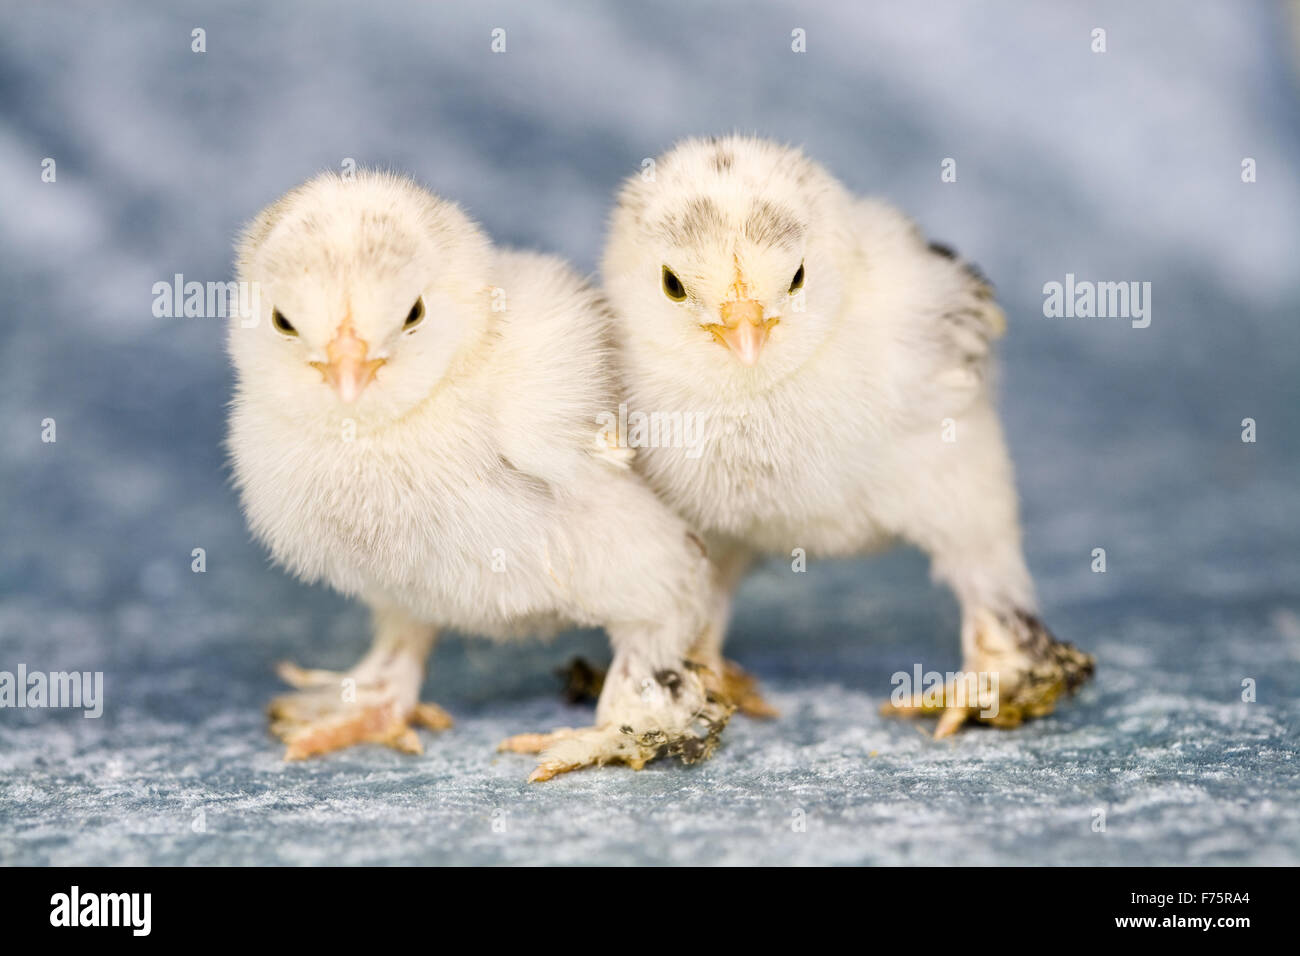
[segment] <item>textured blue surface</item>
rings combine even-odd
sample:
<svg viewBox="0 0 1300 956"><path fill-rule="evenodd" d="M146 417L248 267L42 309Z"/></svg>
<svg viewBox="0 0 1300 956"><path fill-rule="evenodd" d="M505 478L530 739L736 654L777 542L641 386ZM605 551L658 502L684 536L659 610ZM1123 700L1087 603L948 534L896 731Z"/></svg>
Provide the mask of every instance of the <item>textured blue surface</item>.
<svg viewBox="0 0 1300 956"><path fill-rule="evenodd" d="M0 404L0 670L104 670L105 716L0 709L0 863L766 862L771 863L1300 863L1300 504L1297 500L1300 192L1297 86L1285 15L1268 4L1107 4L1080 13L1027 4L827 4L822 11L646 4L602 13L596 5L528 2L459 10L346 3L151 10L95 4L0 9L0 286L4 293ZM558 701L552 670L573 654L603 655L598 634L499 648L465 638L441 646L426 690L460 720L416 758L364 747L312 763L285 765L263 722L276 659L345 667L366 645L362 610L275 572L246 535L219 448L230 385L218 320L153 318L151 285L178 272L203 282L228 277L230 238L242 220L287 187L346 158L404 168L470 208L499 240L561 252L593 270L614 185L681 135L737 128L803 143L856 190L889 196L990 273L1011 318L1003 350L1002 403L1022 485L1027 549L1050 625L1099 656L1098 678L1056 715L1015 732L974 731L940 743L876 713L896 670L956 667L956 607L913 553L812 567L802 576L770 564L745 584L731 653L761 677L785 716L773 724L736 720L711 763L582 773L530 788L527 759L492 753L502 735L586 719ZM1153 324L1042 318L1041 286L1070 272L1084 278L1153 282ZM507 28L508 53L488 53L489 30ZM958 183L939 183L942 158L958 159ZM1107 29L1108 53L1089 52L1092 28ZM207 29L207 54L190 53L192 28ZM207 549L207 573L189 572L193 547ZM808 31L808 53L789 52L794 27ZM57 183L39 181L42 158L57 159ZM1245 156L1258 161L1258 183L1239 180ZM39 441L44 417L57 419L57 443ZM1095 547L1107 549L1107 573L1089 571ZM1239 440L1244 417L1257 420L1258 442ZM1240 700L1246 678L1257 682L1257 702Z"/></svg>

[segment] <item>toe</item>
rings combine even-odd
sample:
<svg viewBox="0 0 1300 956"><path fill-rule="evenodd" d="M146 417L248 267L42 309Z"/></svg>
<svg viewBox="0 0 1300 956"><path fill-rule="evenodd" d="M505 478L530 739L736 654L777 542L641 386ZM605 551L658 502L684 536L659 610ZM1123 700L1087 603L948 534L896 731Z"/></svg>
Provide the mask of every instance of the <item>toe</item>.
<svg viewBox="0 0 1300 956"><path fill-rule="evenodd" d="M757 679L734 662L726 661L723 666L722 685L724 694L737 708L740 712L751 718L768 719L779 717L779 711L765 700L759 689Z"/></svg>
<svg viewBox="0 0 1300 956"><path fill-rule="evenodd" d="M283 716L272 721L271 730L287 744L285 760L300 760L363 743L375 743L385 745L407 754L420 755L423 751L419 736L412 726L412 721L433 729L443 729L450 724L450 718L442 709L430 704L419 705L409 718L401 716L397 707L391 701L369 706L354 706L309 720L287 719Z"/></svg>
<svg viewBox="0 0 1300 956"><path fill-rule="evenodd" d="M303 691L279 696L273 699L268 706L268 713L274 721L296 724L304 724L318 720L338 710L341 705L340 695L315 691Z"/></svg>
<svg viewBox="0 0 1300 956"><path fill-rule="evenodd" d="M419 702L416 706L412 716L412 721L418 725L433 731L439 731L447 729L454 725L454 721L450 714L437 705L429 702Z"/></svg>
<svg viewBox="0 0 1300 956"><path fill-rule="evenodd" d="M624 763L638 770L642 768L651 755L641 753L634 734L612 728L591 727L577 730L568 729L549 735L538 735L552 738L540 755L538 765L529 776L529 782L544 782L562 774L590 767L614 763Z"/></svg>
<svg viewBox="0 0 1300 956"><path fill-rule="evenodd" d="M942 712L944 708L941 703L926 700L920 692L904 700L898 701L891 699L881 704L880 713L884 716L897 716L911 718L921 716L933 716Z"/></svg>
<svg viewBox="0 0 1300 956"><path fill-rule="evenodd" d="M387 743L398 740L408 728L404 723L394 724L389 708L364 708L332 718L309 723L289 732L285 738L287 745L285 760L301 760L364 742L376 742Z"/></svg>
<svg viewBox="0 0 1300 956"><path fill-rule="evenodd" d="M281 661L276 664L275 669L278 676L291 686L301 689L316 688L331 684L339 685L345 676L339 672L317 669L311 669L303 668L290 661Z"/></svg>
<svg viewBox="0 0 1300 956"><path fill-rule="evenodd" d="M498 752L509 752L525 754L537 754L546 750L565 737L573 735L577 731L567 728L562 728L549 733L525 733L512 736L502 741L497 748Z"/></svg>
<svg viewBox="0 0 1300 956"><path fill-rule="evenodd" d="M548 781L559 775L579 768L571 765L564 765L554 761L538 764L531 772L527 779L527 783L538 783Z"/></svg>
<svg viewBox="0 0 1300 956"><path fill-rule="evenodd" d="M772 705L760 694L747 695L737 700L737 709L747 717L754 719L775 719L780 717L780 711Z"/></svg>
<svg viewBox="0 0 1300 956"><path fill-rule="evenodd" d="M384 741L387 745L400 752L412 755L421 755L424 751L418 735L413 728L407 726L394 736Z"/></svg>
<svg viewBox="0 0 1300 956"><path fill-rule="evenodd" d="M579 768L571 766L566 767L558 764L551 763L549 764L539 764L530 774L527 779L527 783L536 783L549 781L558 775Z"/></svg>
<svg viewBox="0 0 1300 956"><path fill-rule="evenodd" d="M683 748L672 750L670 746L657 738L652 741L645 739L654 735L628 735L594 727L589 734L585 732L554 741L539 755L539 762L528 778L528 782L543 782L565 773L613 764L621 764L639 772L650 761L670 753L680 757L684 763L690 763L709 755L701 751L698 756L688 756Z"/></svg>
<svg viewBox="0 0 1300 956"><path fill-rule="evenodd" d="M934 731L934 738L939 739L952 735L970 718L970 710L965 707L948 707L940 716Z"/></svg>

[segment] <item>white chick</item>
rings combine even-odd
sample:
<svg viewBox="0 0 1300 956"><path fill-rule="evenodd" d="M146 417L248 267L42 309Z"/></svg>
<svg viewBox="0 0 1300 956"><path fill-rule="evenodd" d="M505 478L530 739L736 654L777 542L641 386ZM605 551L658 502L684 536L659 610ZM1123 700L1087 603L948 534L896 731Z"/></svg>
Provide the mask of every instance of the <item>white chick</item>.
<svg viewBox="0 0 1300 956"><path fill-rule="evenodd" d="M936 734L949 734L970 716L1006 727L1051 710L1058 695L1086 680L1092 658L1055 639L1036 617L1033 587L1022 554L1012 471L990 393L990 342L1003 331L1005 320L981 274L940 245L928 245L913 222L883 203L853 196L827 172L795 149L755 138L732 136L683 142L654 163L655 177L633 176L625 183L614 212L603 263L604 284L616 313L616 337L629 409L704 416L704 453L668 443L638 451L638 466L665 500L703 532L717 569L710 626L700 660L719 669L733 591L754 556L766 554L844 555L871 552L901 539L929 553L934 575L954 589L962 610L961 642L967 674L998 675L997 701L963 699L967 678L949 685L942 701L906 700L906 712L942 712Z"/></svg>
<svg viewBox="0 0 1300 956"><path fill-rule="evenodd" d="M596 727L516 738L510 749L544 752L532 780L587 765L621 762L635 767L666 753L693 760L709 755L731 709L704 685L710 677L685 657L704 627L709 574L701 543L599 436L603 414L613 406L607 311L598 294L556 258L495 249L459 208L392 174L358 173L353 181L325 174L288 193L253 219L238 243L238 277L259 290L258 322L231 321L228 344L238 378L228 430L235 477L250 527L281 565L306 582L322 581L365 602L373 611L373 648L353 670L340 674L282 666L282 675L302 690L273 702L273 729L288 745L286 757L300 758L369 740L419 752L413 722L440 729L451 722L441 709L418 701L425 661L441 628L502 639L572 625L606 627L615 659L598 705Z"/></svg>

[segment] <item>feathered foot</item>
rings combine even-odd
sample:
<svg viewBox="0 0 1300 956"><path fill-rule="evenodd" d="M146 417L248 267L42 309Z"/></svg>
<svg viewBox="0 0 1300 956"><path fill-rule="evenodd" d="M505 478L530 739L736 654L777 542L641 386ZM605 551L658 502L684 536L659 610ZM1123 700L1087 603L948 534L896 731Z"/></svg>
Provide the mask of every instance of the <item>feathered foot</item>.
<svg viewBox="0 0 1300 956"><path fill-rule="evenodd" d="M528 778L530 782L543 782L563 773L594 766L619 763L640 771L648 762L663 757L676 757L688 765L710 757L735 707L722 695L718 677L699 665L685 660L679 670L661 670L639 678L616 661L613 670L619 677L606 679L597 713L597 726L582 728L563 728L549 733L516 735L499 744L498 751L539 754L539 763Z"/></svg>
<svg viewBox="0 0 1300 956"><path fill-rule="evenodd" d="M406 753L419 754L423 750L414 725L437 731L452 726L452 718L436 704L419 702L418 693L423 677L423 665L406 655L392 653L365 658L353 671L339 672L304 669L286 661L277 666L279 676L299 691L274 698L269 707L271 730L287 744L285 760L299 760L362 743L381 743Z"/></svg>
<svg viewBox="0 0 1300 956"><path fill-rule="evenodd" d="M939 716L934 735L937 739L952 734L970 719L1004 729L1019 726L1024 720L1052 713L1061 694L1071 694L1093 674L1095 657L1055 638L1036 616L1020 610L1006 615L981 610L974 617L974 650L958 679L947 682L941 691L915 692L909 701L882 704L881 713L903 716Z"/></svg>

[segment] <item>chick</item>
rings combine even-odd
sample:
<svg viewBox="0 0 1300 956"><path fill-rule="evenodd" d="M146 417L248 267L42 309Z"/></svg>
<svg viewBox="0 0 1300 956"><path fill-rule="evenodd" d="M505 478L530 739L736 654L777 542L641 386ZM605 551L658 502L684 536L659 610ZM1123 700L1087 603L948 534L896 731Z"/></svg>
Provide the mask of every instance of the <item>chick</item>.
<svg viewBox="0 0 1300 956"><path fill-rule="evenodd" d="M418 702L426 658L442 628L501 639L572 625L607 628L615 655L593 727L518 738L510 749L543 751L533 780L587 765L621 762L637 767L664 753L692 760L709 755L731 709L708 689L709 675L686 658L707 622L708 562L687 525L658 500L604 436L603 415L613 405L607 311L598 294L555 258L495 249L460 209L396 175L367 172L348 180L327 174L298 187L257 215L237 246L239 279L259 291L256 321L231 321L228 344L238 378L228 428L234 475L249 526L279 563L306 582L322 581L370 606L374 647L346 674L281 667L282 676L301 689L272 703L273 730L287 743L287 758L300 758L370 740L418 752L414 723L438 729L451 723L441 708Z"/></svg>
<svg viewBox="0 0 1300 956"><path fill-rule="evenodd" d="M1091 674L1093 658L1054 638L1036 616L1032 582L1023 559L1012 470L990 393L991 345L1006 323L983 276L944 247L927 243L915 225L888 205L854 196L802 152L760 139L732 136L683 142L654 163L655 177L632 176L620 192L603 260L604 285L616 314L616 338L628 408L703 416L706 432L703 454L665 443L639 451L637 465L659 494L703 533L716 567L710 625L698 656L718 670L733 591L756 554L851 555L906 541L929 553L934 575L954 590L962 611L961 641L965 672L998 676L997 700L972 700L962 694L969 681L953 681L942 701L904 700L906 712L942 710L936 734L949 734L971 717L1007 727L1052 710L1056 698Z"/></svg>

